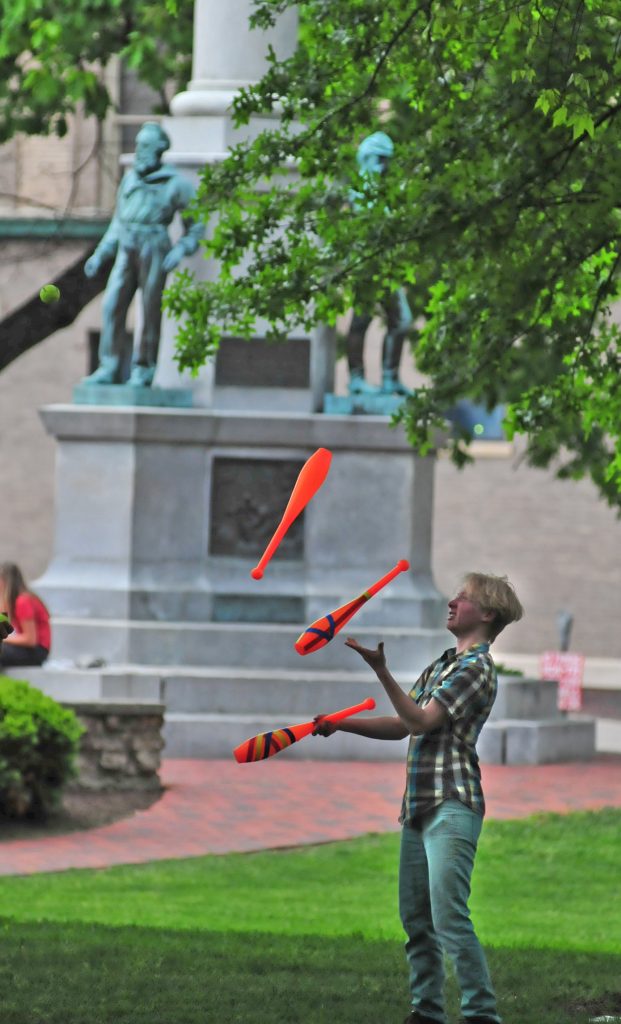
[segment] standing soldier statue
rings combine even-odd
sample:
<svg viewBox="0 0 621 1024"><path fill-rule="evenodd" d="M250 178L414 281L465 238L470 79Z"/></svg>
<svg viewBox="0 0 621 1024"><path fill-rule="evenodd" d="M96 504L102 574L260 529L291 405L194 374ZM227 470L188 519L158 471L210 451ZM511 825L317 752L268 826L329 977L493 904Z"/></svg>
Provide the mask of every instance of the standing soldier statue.
<svg viewBox="0 0 621 1024"><path fill-rule="evenodd" d="M382 356L382 386L378 388L368 382L364 374L363 355L365 336L373 318L373 311L354 312L346 341L346 351L350 377L349 391L351 395L410 395L410 390L399 380L398 373L404 339L412 325L413 319L404 288L400 288L387 296L380 308L386 325ZM385 132L378 131L365 138L358 148L356 156L361 175L368 176L383 174L394 152L393 142ZM354 208L360 203L360 193L351 192L351 200Z"/></svg>
<svg viewBox="0 0 621 1024"><path fill-rule="evenodd" d="M126 319L129 306L138 288L142 294L142 327L128 383L133 386L151 387L156 367L161 330L161 302L167 274L178 266L183 258L195 252L204 233L203 225L182 214L194 196L194 187L173 165L162 165L162 155L170 146L169 135L155 122L145 122L137 135L134 165L124 177L119 187L115 213L108 229L92 256L84 264L85 275L92 278L107 260L115 258L107 285L103 305L98 368L82 381L87 384L107 385L121 383L121 369L126 333ZM170 243L168 228L178 211L181 215L184 233L174 246Z"/></svg>

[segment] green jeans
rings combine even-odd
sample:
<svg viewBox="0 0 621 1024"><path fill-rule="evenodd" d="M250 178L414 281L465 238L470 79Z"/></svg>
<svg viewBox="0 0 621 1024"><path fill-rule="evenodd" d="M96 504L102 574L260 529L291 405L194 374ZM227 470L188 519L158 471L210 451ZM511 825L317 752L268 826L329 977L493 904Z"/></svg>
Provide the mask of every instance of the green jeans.
<svg viewBox="0 0 621 1024"><path fill-rule="evenodd" d="M495 997L484 953L474 931L469 912L470 882L478 840L482 825L482 817L456 799L445 801L431 812L412 824L405 824L402 831L399 882L399 900L401 920L407 936L405 948L409 967L412 1008L439 1024L446 1024L443 994L444 982L443 953L451 959L461 991L461 1010L465 1021L481 1018L500 1024Z"/></svg>

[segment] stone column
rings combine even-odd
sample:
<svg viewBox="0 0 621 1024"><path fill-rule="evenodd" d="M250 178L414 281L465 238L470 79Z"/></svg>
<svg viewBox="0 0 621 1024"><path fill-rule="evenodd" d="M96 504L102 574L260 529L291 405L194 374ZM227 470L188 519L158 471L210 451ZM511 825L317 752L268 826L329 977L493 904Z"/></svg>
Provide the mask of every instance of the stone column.
<svg viewBox="0 0 621 1024"><path fill-rule="evenodd" d="M171 148L165 157L197 181L204 164L223 161L232 145L257 134L269 125L273 118L253 118L250 124L238 130L232 123L232 103L235 95L241 88L259 80L267 68L266 55L270 44L281 58L291 53L296 44L297 18L295 10L286 12L270 32L250 29L249 20L253 7L251 0L195 0L194 40L192 78L187 90L176 95L171 102L172 117L163 119L163 126L171 138ZM203 367L195 379L188 372L180 376L174 357L177 323L164 314L156 383L162 387L191 387L195 406L210 407L214 404L214 364ZM199 281L215 276L216 267L200 251L183 264L194 272Z"/></svg>
<svg viewBox="0 0 621 1024"><path fill-rule="evenodd" d="M294 51L298 19L294 10L289 11L279 18L277 25L269 32L250 29L249 21L253 8L252 0L229 0L225 6L218 0L195 0L195 10L192 79L187 90L176 95L171 102L171 111L175 118L211 118L209 125L200 125L209 129L207 137L196 134L197 122L191 121L188 127L191 133L187 138L190 152L200 146L201 152L218 153L214 142L220 142L220 153L225 154L231 141L239 141L239 135L232 130L231 109L234 96L242 88L260 80L267 68L266 55L270 44L281 59ZM216 124L214 119L222 119L222 124Z"/></svg>

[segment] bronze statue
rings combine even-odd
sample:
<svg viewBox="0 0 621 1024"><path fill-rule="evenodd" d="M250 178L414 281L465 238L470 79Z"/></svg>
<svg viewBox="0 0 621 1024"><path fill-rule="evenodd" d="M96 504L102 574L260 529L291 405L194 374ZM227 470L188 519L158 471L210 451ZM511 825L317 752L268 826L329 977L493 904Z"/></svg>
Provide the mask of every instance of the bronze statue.
<svg viewBox="0 0 621 1024"><path fill-rule="evenodd" d="M145 122L137 135L134 165L124 177L119 187L114 217L94 253L85 263L84 273L92 278L107 260L113 257L115 261L108 280L102 310L102 328L99 349L99 367L84 379L84 383L104 385L122 383L120 378L128 307L137 289L141 289L143 320L128 385L151 387L156 367L161 327L161 301L167 274L178 266L183 258L195 252L204 233L204 226L183 213L194 196L194 187L173 165L162 165L162 155L170 146L169 135L155 122ZM181 215L184 232L179 240L172 246L167 229L177 212Z"/></svg>
<svg viewBox="0 0 621 1024"><path fill-rule="evenodd" d="M349 390L351 395L410 395L410 390L399 380L398 373L404 340L413 323L413 318L404 289L399 289L389 295L381 307L386 326L382 355L382 385L378 388L368 382L364 375L363 355L365 336L373 318L373 312L354 313L346 340L346 351L350 376ZM357 151L357 162L362 176L383 174L394 151L392 140L385 132L377 131L363 140ZM351 192L351 200L354 207L359 203L360 193Z"/></svg>

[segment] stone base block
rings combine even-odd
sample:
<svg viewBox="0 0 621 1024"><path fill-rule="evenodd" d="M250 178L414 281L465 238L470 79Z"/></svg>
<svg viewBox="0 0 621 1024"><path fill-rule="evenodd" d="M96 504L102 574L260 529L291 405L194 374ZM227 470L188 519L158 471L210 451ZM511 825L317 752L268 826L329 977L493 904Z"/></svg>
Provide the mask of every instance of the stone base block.
<svg viewBox="0 0 621 1024"><path fill-rule="evenodd" d="M506 721L506 764L541 764L568 761L591 760L595 753L595 719L574 720L563 719L534 722L522 721Z"/></svg>
<svg viewBox="0 0 621 1024"><path fill-rule="evenodd" d="M503 722L494 722L488 721L481 732L477 745L477 752L480 762L484 764L505 764L506 732L505 726Z"/></svg>
<svg viewBox="0 0 621 1024"><path fill-rule="evenodd" d="M561 716L557 706L557 697L558 685L556 681L533 678L506 676L500 675L498 681L497 696L490 717L490 722L508 719L523 719L532 720L549 719Z"/></svg>
<svg viewBox="0 0 621 1024"><path fill-rule="evenodd" d="M80 788L98 791L143 790L157 790L162 787L158 776L163 745L162 732L164 708L160 703L145 704L102 702L70 704L86 731L81 739L77 762L78 773L76 783Z"/></svg>

